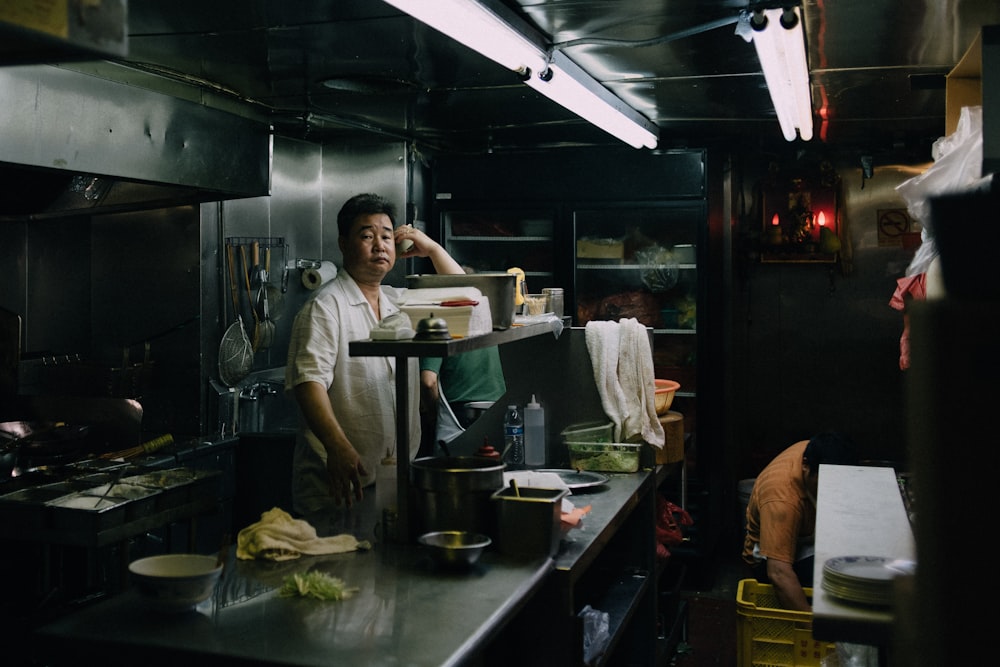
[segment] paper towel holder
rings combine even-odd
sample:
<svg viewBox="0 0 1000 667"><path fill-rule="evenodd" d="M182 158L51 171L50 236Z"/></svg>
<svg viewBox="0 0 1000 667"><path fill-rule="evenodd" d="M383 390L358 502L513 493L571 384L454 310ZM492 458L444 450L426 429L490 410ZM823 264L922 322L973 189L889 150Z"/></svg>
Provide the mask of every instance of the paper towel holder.
<svg viewBox="0 0 1000 667"><path fill-rule="evenodd" d="M295 267L300 270L317 269L321 268L322 264L321 260L314 260L299 258L295 259Z"/></svg>

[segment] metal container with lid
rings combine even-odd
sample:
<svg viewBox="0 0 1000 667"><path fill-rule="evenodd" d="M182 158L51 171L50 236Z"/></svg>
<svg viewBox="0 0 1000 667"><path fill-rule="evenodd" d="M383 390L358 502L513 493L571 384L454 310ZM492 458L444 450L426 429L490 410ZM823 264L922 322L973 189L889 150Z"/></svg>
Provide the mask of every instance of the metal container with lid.
<svg viewBox="0 0 1000 667"><path fill-rule="evenodd" d="M563 288L552 287L542 288L542 293L547 296L547 310L551 312L557 317L563 317L564 313L564 292Z"/></svg>
<svg viewBox="0 0 1000 667"><path fill-rule="evenodd" d="M490 498L496 490L503 487L504 464L491 458L476 456L426 457L414 460L411 465L411 492L420 533L445 530L463 530L495 536L495 517Z"/></svg>

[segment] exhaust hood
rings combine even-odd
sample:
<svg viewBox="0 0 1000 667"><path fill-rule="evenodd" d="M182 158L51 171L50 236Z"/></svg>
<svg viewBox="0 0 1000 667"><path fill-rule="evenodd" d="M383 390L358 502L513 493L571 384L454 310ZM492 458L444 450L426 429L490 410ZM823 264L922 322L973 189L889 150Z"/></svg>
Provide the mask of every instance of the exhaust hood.
<svg viewBox="0 0 1000 667"><path fill-rule="evenodd" d="M0 221L37 219L157 208L270 194L271 127L264 121L214 109L197 103L60 66L28 65L0 67L0 98L4 99L5 113L0 116Z"/></svg>
<svg viewBox="0 0 1000 667"><path fill-rule="evenodd" d="M18 220L36 220L77 215L90 215L161 208L234 198L231 194L189 187L136 182L121 178L54 170L45 170L13 164L0 164L0 222Z"/></svg>

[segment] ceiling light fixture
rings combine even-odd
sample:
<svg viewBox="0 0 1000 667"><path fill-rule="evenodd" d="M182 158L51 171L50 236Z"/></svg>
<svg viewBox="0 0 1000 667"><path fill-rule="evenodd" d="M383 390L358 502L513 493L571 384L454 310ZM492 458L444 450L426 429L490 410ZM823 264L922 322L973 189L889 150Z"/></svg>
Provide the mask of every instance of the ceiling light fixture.
<svg viewBox="0 0 1000 667"><path fill-rule="evenodd" d="M655 125L609 91L596 80L560 52L549 54L546 42L539 33L509 9L495 0L385 0L385 2L520 75L527 85L569 110L635 148L654 148L657 143L657 129Z"/></svg>
<svg viewBox="0 0 1000 667"><path fill-rule="evenodd" d="M808 70L801 18L797 6L771 9L755 9L749 22L753 30L753 41L784 138L788 141L796 140L796 130L803 141L811 141L813 134L813 114Z"/></svg>
<svg viewBox="0 0 1000 667"><path fill-rule="evenodd" d="M525 83L591 123L635 148L655 148L657 144L656 127L632 108L601 85L561 52L554 52L547 69L528 79Z"/></svg>

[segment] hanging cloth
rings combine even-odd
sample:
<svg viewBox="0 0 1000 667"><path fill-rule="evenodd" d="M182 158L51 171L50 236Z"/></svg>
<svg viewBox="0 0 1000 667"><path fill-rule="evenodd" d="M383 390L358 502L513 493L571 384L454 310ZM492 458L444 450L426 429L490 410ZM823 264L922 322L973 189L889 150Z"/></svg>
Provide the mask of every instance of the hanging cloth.
<svg viewBox="0 0 1000 667"><path fill-rule="evenodd" d="M665 440L663 428L655 411L655 388L653 364L647 329L634 318L622 319L618 322L602 321L588 321L585 331L586 341L592 364L595 381L605 413L614 424L614 437L616 442L629 442L632 437L641 436L643 441L654 446L663 447Z"/></svg>

